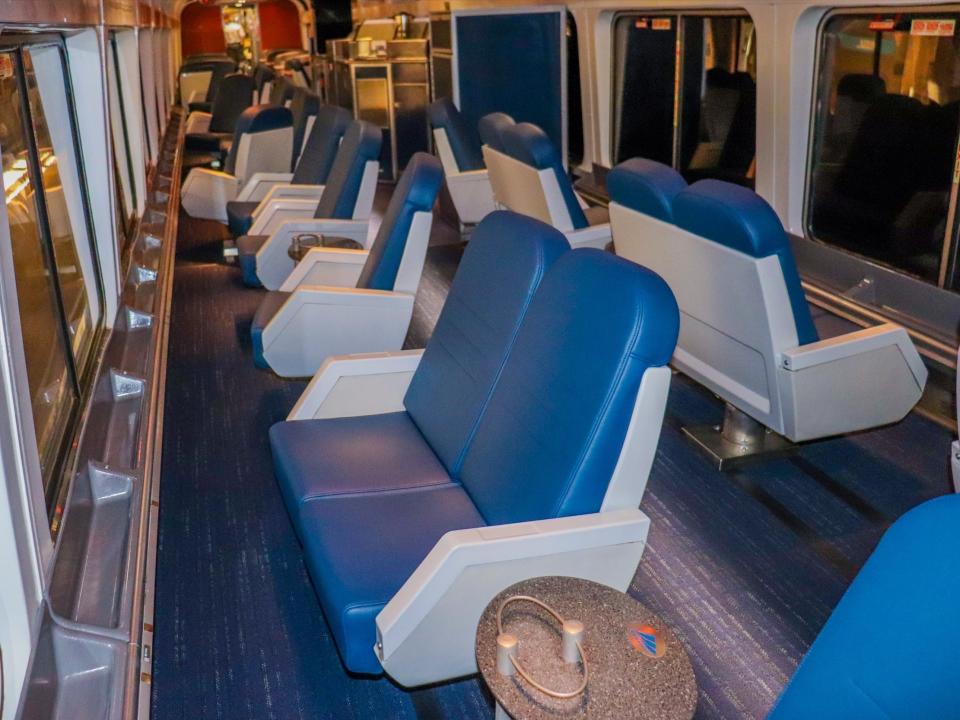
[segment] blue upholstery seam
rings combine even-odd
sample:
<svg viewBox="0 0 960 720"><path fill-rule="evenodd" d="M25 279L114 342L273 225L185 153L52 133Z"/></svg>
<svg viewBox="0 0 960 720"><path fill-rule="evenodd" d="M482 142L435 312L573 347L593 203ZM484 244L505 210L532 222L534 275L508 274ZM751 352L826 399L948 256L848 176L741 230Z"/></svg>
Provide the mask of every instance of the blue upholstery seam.
<svg viewBox="0 0 960 720"><path fill-rule="evenodd" d="M523 305L520 320L510 337L508 349L494 375L494 380L482 402L482 409L472 426L468 434L467 439L455 463L456 467L460 468L477 432L478 428L488 409L490 400L499 384L503 371L514 350L516 339L526 319L527 310L540 289L540 283L544 273L543 263L544 257L543 249L539 244L536 248L538 268L533 291L529 293Z"/></svg>
<svg viewBox="0 0 960 720"><path fill-rule="evenodd" d="M634 352L629 352L621 361L602 405L602 409L593 425L586 441L582 447L576 465L571 471L565 483L564 490L554 509L553 516L558 516L562 506L567 500L573 482L585 462L588 453L587 449L591 447L602 423L609 411L613 399L622 383L626 368L629 363L634 357ZM645 314L642 308L636 319L630 341L629 347L634 347L641 331Z"/></svg>
<svg viewBox="0 0 960 720"><path fill-rule="evenodd" d="M350 490L327 492L320 494L306 496L300 499L299 504L302 507L310 500L348 497L346 498L361 497L368 495L374 495L393 494L397 492L450 485L461 487L461 482L453 480L428 483L411 484L400 486L395 486L388 489L354 490Z"/></svg>

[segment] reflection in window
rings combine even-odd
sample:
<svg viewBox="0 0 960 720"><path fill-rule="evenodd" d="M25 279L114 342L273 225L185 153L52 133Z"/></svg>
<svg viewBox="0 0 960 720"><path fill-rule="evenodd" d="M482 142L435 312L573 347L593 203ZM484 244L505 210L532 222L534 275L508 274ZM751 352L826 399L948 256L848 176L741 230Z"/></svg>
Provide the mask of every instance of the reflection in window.
<svg viewBox="0 0 960 720"><path fill-rule="evenodd" d="M129 133L126 120L124 99L119 81L119 57L115 33L111 33L108 49L107 73L109 109L116 185L118 213L120 217L120 237L122 244L120 248L122 255L132 238L136 204L136 191L130 149Z"/></svg>
<svg viewBox="0 0 960 720"><path fill-rule="evenodd" d="M70 374L69 363L50 259L39 227L36 187L32 174L31 157L23 121L23 100L13 71L15 58L12 54L4 53L0 55L0 146L2 150L3 177L17 289L19 310L31 401L45 491L49 491L55 472L63 435L77 396ZM52 155L48 150L39 163L43 167Z"/></svg>
<svg viewBox="0 0 960 720"><path fill-rule="evenodd" d="M834 16L825 23L821 44L808 217L810 232L815 237L938 283L940 276L960 112L960 40L956 35L957 13Z"/></svg>
<svg viewBox="0 0 960 720"><path fill-rule="evenodd" d="M756 103L756 34L752 20L746 15L624 15L615 22L614 161L619 162L634 157L643 157L676 167L689 181L705 178L717 178L753 187L755 167Z"/></svg>
<svg viewBox="0 0 960 720"><path fill-rule="evenodd" d="M56 130L57 142L53 139L44 105L66 109L66 102L62 58L58 47L28 48L23 51L23 67L36 146L39 154L43 193L58 282L76 367L83 368L93 347L95 324L99 319L99 299L93 271L81 190L76 166L62 167L59 161L73 140L68 114L55 113L58 123Z"/></svg>

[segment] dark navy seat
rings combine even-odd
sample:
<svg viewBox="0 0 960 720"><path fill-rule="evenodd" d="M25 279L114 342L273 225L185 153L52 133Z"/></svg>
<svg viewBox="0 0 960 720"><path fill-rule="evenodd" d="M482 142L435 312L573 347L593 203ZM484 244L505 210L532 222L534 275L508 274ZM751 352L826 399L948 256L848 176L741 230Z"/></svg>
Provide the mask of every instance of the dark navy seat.
<svg viewBox="0 0 960 720"><path fill-rule="evenodd" d="M683 176L673 168L658 162L642 158L633 158L619 164L607 173L606 186L611 201L666 222L673 223L673 202L677 194L688 186Z"/></svg>
<svg viewBox="0 0 960 720"><path fill-rule="evenodd" d="M960 684L960 616L955 603L960 584L960 555L956 550L957 529L960 525L960 496L951 495L926 502L903 516L887 531L828 619L769 717L773 720L799 720L809 718L824 720L885 720L891 718L960 718L957 695Z"/></svg>
<svg viewBox="0 0 960 720"><path fill-rule="evenodd" d="M316 118L321 103L319 96L304 88L297 87L294 92L290 107L293 118L294 138L290 169L295 170L302 149L311 118Z"/></svg>
<svg viewBox="0 0 960 720"><path fill-rule="evenodd" d="M185 77L192 74L210 72L210 77L206 89L205 95L202 100L192 101L181 92L181 104L185 104L189 111L198 110L205 112L210 112L212 101L216 94L222 79L232 73L236 72L237 67L235 61L221 54L205 54L186 58L179 71L179 79L182 84Z"/></svg>
<svg viewBox="0 0 960 720"><path fill-rule="evenodd" d="M439 161L433 156L420 152L412 157L394 191L357 281L356 288L383 291L393 291L411 232L414 217L417 212L429 213L433 209L443 178L443 173ZM255 314L251 327L255 363L259 367L268 368L269 364L263 353L263 331L291 293L282 291L270 291Z"/></svg>
<svg viewBox="0 0 960 720"><path fill-rule="evenodd" d="M327 471L329 461L346 451L342 444L337 452L331 446L342 438L340 420L310 420L276 424L270 431L277 475L290 515L299 531L299 507L310 498L341 492L345 488L384 490L450 481L450 474L457 474L487 397L498 377L521 322L548 267L570 248L562 236L541 223L509 213L492 213L476 230L468 245L429 343L406 395L404 413L353 419L348 425L359 442L369 432L378 433L377 451L356 456L358 475L355 480L335 478ZM434 439L431 446L404 459L419 471L404 477L394 471L413 435L422 439L421 430ZM489 287L498 287L498 293L489 293Z"/></svg>
<svg viewBox="0 0 960 720"><path fill-rule="evenodd" d="M800 345L817 342L818 337L803 290L790 243L782 224L773 209L753 191L734 184L716 180L702 180L677 193L673 201L673 215L675 224L685 230L756 258L775 256L780 264L790 301Z"/></svg>
<svg viewBox="0 0 960 720"><path fill-rule="evenodd" d="M329 175L343 136L352 121L351 113L343 108L327 105L320 105L312 129L298 161L291 180L291 184L324 185ZM236 200L228 202L226 206L229 230L235 238L247 233L252 225L254 213L261 202Z"/></svg>
<svg viewBox="0 0 960 720"><path fill-rule="evenodd" d="M442 129L445 133L458 168L462 172L480 169L484 167L480 146L476 134L469 126L461 113L449 98L441 98L428 105L428 117L433 129Z"/></svg>
<svg viewBox="0 0 960 720"><path fill-rule="evenodd" d="M488 334L486 308L477 316L455 306L440 338L431 338L434 358L424 358L407 395L407 412L421 434L395 419L390 441L396 472L379 491L361 480L362 492L338 493L342 480L320 480L326 486L300 504L297 520L311 576L347 669L364 674L382 671L373 649L376 638L375 618L445 533L459 529L598 513L622 448L645 370L668 362L676 340L680 318L670 290L658 275L597 249L562 253L546 273L514 332ZM542 261L485 281L482 301L505 293L524 300L508 314L515 319L542 267ZM457 362L463 349L499 358L493 374L467 388L468 403L458 402L465 394L456 387L470 373ZM508 232L513 221L534 229L532 234L561 251L566 244L558 232L534 221L492 214L515 245L532 233ZM368 479L376 474L355 467L366 461L358 451L345 459L342 467L325 466L325 474ZM282 444L288 422L270 429L278 470L291 450ZM450 481L444 483L428 451L442 464ZM312 421L317 434L323 433L331 421ZM503 266L509 263L499 251L493 255ZM480 243L474 238L463 263ZM519 294L508 282L519 279ZM444 311L458 301L452 294Z"/></svg>
<svg viewBox="0 0 960 720"><path fill-rule="evenodd" d="M271 83L275 81L276 73L272 67L263 63L259 63L255 66L253 75L258 101L261 102L268 99L263 96L263 89L269 81Z"/></svg>
<svg viewBox="0 0 960 720"><path fill-rule="evenodd" d="M538 170L549 170L554 173L565 205L574 229L586 228L590 224L577 198L559 153L550 139L542 129L530 123L519 123L503 130L502 137L506 154L515 159Z"/></svg>
<svg viewBox="0 0 960 720"><path fill-rule="evenodd" d="M296 88L288 79L282 76L278 76L273 79L269 96L269 104L279 106L284 106L292 100Z"/></svg>
<svg viewBox="0 0 960 720"><path fill-rule="evenodd" d="M350 219L353 215L367 162L378 160L382 141L382 133L379 128L365 121L354 121L344 134L313 217L325 219ZM254 288L261 285L256 273L256 254L270 236L264 235L242 235L237 241L239 264L242 270L244 282Z"/></svg>
<svg viewBox="0 0 960 720"><path fill-rule="evenodd" d="M228 75L221 81L211 106L209 127L206 132L187 133L185 137L185 150L192 152L219 152L221 141L232 136L243 111L250 107L254 88L254 81L252 77L238 73Z"/></svg>
<svg viewBox="0 0 960 720"><path fill-rule="evenodd" d="M506 152L502 137L504 130L516 124L513 118L505 113L499 112L495 112L482 116L478 123L478 131L482 143L499 152Z"/></svg>

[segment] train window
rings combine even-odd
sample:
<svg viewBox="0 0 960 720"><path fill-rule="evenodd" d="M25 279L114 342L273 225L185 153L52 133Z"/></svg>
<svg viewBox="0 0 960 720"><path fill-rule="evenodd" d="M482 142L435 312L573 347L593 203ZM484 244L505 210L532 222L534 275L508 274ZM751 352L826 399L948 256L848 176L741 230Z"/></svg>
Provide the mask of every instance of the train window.
<svg viewBox="0 0 960 720"><path fill-rule="evenodd" d="M808 233L816 239L849 250L942 285L947 271L944 254L960 116L960 46L956 28L960 13L939 11L931 13L886 11L882 13L831 15L822 26L807 204Z"/></svg>
<svg viewBox="0 0 960 720"><path fill-rule="evenodd" d="M576 23L572 14L568 10L566 18L567 58L568 67L567 71L568 121L568 159L570 167L575 167L582 162L584 154L584 141L580 67L578 37Z"/></svg>
<svg viewBox="0 0 960 720"><path fill-rule="evenodd" d="M132 239L134 222L136 215L136 190L133 165L130 152L130 141L125 112L124 98L119 81L119 55L115 33L111 33L107 47L108 51L107 74L110 111L109 112L114 160L114 172L117 183L118 208L120 219L120 235L123 242L121 253Z"/></svg>
<svg viewBox="0 0 960 720"><path fill-rule="evenodd" d="M748 14L675 13L619 16L614 24L614 162L643 156L675 167L690 181L710 177L753 186L756 125L756 31Z"/></svg>
<svg viewBox="0 0 960 720"><path fill-rule="evenodd" d="M82 391L81 383L92 364L96 336L102 323L102 304L86 204L63 51L59 44L37 44L20 48L7 46L0 53L0 145L5 195L29 391L45 495L49 508L55 505L64 487L60 467L67 450Z"/></svg>

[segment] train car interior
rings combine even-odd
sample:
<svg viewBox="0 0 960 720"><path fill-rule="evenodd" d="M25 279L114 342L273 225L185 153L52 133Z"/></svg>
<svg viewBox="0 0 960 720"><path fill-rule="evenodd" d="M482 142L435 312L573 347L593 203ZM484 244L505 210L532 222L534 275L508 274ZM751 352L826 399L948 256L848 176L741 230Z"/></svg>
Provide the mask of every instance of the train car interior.
<svg viewBox="0 0 960 720"><path fill-rule="evenodd" d="M960 4L707 0L79 0L0 3L0 476L0 720L735 720L960 720L960 448L957 401L960 328Z"/></svg>

